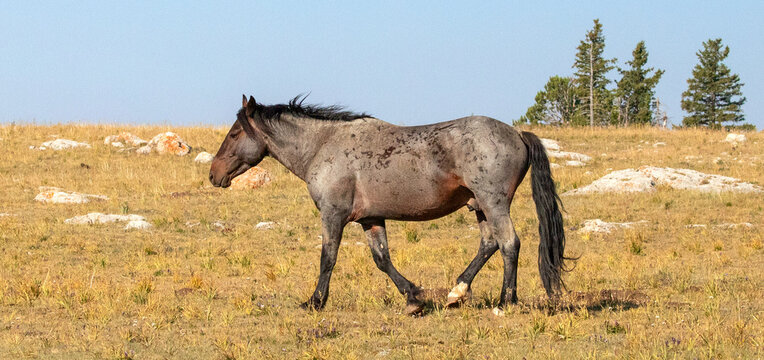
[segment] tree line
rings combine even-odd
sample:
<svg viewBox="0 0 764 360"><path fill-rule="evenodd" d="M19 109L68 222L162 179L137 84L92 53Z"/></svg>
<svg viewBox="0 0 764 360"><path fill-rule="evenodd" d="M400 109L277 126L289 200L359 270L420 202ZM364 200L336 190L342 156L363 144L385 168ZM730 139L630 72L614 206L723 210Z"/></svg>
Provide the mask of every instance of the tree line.
<svg viewBox="0 0 764 360"><path fill-rule="evenodd" d="M562 126L599 126L666 125L667 117L655 95L655 88L665 71L647 66L648 52L644 41L638 42L632 53L632 59L626 62L623 68L617 65L617 59L604 58L605 39L600 21L595 18L593 28L587 32L577 49L573 66L573 76L552 76L535 97L535 103L514 123L543 124ZM682 126L733 127L754 128L749 124L738 125L745 120L742 107L746 100L741 91L743 84L737 74L733 74L723 61L729 56L729 47L723 45L721 39L710 39L702 43L703 49L696 53L699 62L692 71L692 77L687 80L688 88L682 95L681 107L688 115L683 118ZM621 78L613 81L606 76L615 69Z"/></svg>

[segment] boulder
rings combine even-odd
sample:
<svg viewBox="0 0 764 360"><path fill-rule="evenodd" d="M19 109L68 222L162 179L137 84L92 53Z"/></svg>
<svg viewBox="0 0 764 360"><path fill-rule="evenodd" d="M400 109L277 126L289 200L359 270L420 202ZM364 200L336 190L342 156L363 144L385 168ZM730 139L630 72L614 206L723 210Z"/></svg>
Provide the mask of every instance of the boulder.
<svg viewBox="0 0 764 360"><path fill-rule="evenodd" d="M151 227L152 225L146 221L143 216L131 214L124 215L116 214L105 214L97 212L85 214L64 220L64 224L88 225L95 224L104 224L118 222L127 222L127 224L124 228L125 230L136 229L145 230Z"/></svg>
<svg viewBox="0 0 764 360"><path fill-rule="evenodd" d="M64 224L78 224L82 225L91 224L103 224L117 222L122 222L145 221L143 216L131 214L126 215L116 214L105 214L97 212L85 214L64 220Z"/></svg>
<svg viewBox="0 0 764 360"><path fill-rule="evenodd" d="M570 195L594 193L621 192L650 192L655 191L658 184L667 186L676 189L716 193L729 191L747 193L764 191L761 187L730 177L703 173L693 170L685 169L662 168L650 166L643 166L637 169L626 169L612 172L584 187L568 191L562 195Z"/></svg>
<svg viewBox="0 0 764 360"><path fill-rule="evenodd" d="M108 197L101 195L85 194L74 192L67 192L55 187L39 187L40 192L34 199L37 201L44 203L71 203L78 204L87 203L93 200L108 200Z"/></svg>
<svg viewBox="0 0 764 360"><path fill-rule="evenodd" d="M259 223L255 225L255 229L260 230L269 230L274 228L276 224L274 222L270 221L266 222L259 222Z"/></svg>
<svg viewBox="0 0 764 360"><path fill-rule="evenodd" d="M55 140L47 141L42 143L37 149L42 150L50 149L55 150L61 150L80 147L85 148L92 148L89 144L66 139L57 139ZM34 149L34 147L30 147L30 149Z"/></svg>
<svg viewBox="0 0 764 360"><path fill-rule="evenodd" d="M107 136L104 140L104 144L119 147L129 146L136 147L144 145L148 143L147 141L140 138L128 132L120 132L119 134Z"/></svg>
<svg viewBox="0 0 764 360"><path fill-rule="evenodd" d="M735 144L744 142L747 140L745 135L743 134L737 134L731 133L726 136L726 137L724 141L730 143Z"/></svg>
<svg viewBox="0 0 764 360"><path fill-rule="evenodd" d="M199 163L209 163L214 159L214 155L210 153L206 152L201 152L195 157L194 162Z"/></svg>
<svg viewBox="0 0 764 360"><path fill-rule="evenodd" d="M559 158L571 160L584 163L591 161L591 157L587 155L573 152L562 151L560 145L556 140L542 138L540 139L546 150L548 156L554 158ZM582 166L580 165L569 165L572 166Z"/></svg>
<svg viewBox="0 0 764 360"><path fill-rule="evenodd" d="M166 132L157 135L148 142L148 144L137 149L136 152L140 154L148 154L154 151L160 154L172 154L180 156L186 155L190 152L191 148L188 144L184 142L180 136L172 132Z"/></svg>
<svg viewBox="0 0 764 360"><path fill-rule="evenodd" d="M560 145L559 144L556 140L551 139L541 138L540 140L547 151L560 151L561 149Z"/></svg>
<svg viewBox="0 0 764 360"><path fill-rule="evenodd" d="M256 189L267 184L271 181L271 174L266 170L258 166L255 166L231 180L230 188L239 190Z"/></svg>
<svg viewBox="0 0 764 360"><path fill-rule="evenodd" d="M577 231L587 233L609 233L615 230L619 229L630 228L638 224L648 222L644 220L637 222L624 222L626 223L608 222L603 221L600 219L593 219L591 220L585 220L582 225L582 227Z"/></svg>
<svg viewBox="0 0 764 360"><path fill-rule="evenodd" d="M124 229L127 230L135 229L140 230L146 230L152 227L152 225L146 221L144 220L133 220L128 222Z"/></svg>

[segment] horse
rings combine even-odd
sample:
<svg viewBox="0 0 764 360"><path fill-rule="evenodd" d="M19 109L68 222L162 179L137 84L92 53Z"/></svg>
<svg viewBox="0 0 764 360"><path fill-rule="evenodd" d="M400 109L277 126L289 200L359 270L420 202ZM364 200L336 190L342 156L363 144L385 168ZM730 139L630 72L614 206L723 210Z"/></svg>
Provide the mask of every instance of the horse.
<svg viewBox="0 0 764 360"><path fill-rule="evenodd" d="M504 261L503 280L499 302L493 313L502 312L507 303L517 303L517 269L520 241L510 217L510 205L518 187L531 166L532 197L536 205L540 237L538 266L543 286L549 298L556 298L565 286L562 277L568 258L564 256L565 238L560 208L562 204L556 192L544 146L536 135L525 131L519 132L507 124L486 116L471 116L424 126L396 126L365 114L348 111L342 107L303 104L305 97L297 96L286 104L264 105L243 95L242 106L211 164L209 178L214 187L228 187L232 179L261 162L265 156L271 156L306 183L309 193L320 213L322 225L322 242L318 282L312 296L300 306L307 309L321 310L327 303L330 282L344 228L350 222L360 223L365 234L375 265L389 277L406 300L406 314L420 314L423 310L422 290L399 272L391 261L384 220L425 221L443 217L465 206L476 214L481 236L478 253L456 280L456 286L448 293L446 307L458 307L471 293L471 284L477 273L498 249Z"/></svg>

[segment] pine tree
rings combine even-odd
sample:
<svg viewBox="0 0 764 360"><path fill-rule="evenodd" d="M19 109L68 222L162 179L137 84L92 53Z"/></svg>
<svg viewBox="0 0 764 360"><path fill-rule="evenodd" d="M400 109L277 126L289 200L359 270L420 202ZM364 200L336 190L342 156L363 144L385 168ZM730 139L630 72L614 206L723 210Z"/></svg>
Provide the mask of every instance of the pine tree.
<svg viewBox="0 0 764 360"><path fill-rule="evenodd" d="M693 77L687 80L688 88L682 95L681 107L690 115L683 118L683 126L706 126L719 128L728 122L736 123L744 120L744 116L741 108L747 99L742 96L741 88L743 84L737 74L732 74L729 68L722 62L729 54L729 47L723 46L721 39L710 39L703 43L703 49L696 54L700 62L692 71Z"/></svg>
<svg viewBox="0 0 764 360"><path fill-rule="evenodd" d="M579 100L576 112L576 121L582 123L588 120L590 126L608 123L612 107L612 93L606 88L610 81L605 75L613 68L614 59L603 59L603 53L605 44L601 25L598 19L594 19L594 28L587 32L585 39L580 42L573 67L575 71L575 84Z"/></svg>
<svg viewBox="0 0 764 360"><path fill-rule="evenodd" d="M631 124L652 124L653 114L652 108L654 96L654 89L664 72L663 70L656 70L652 76L648 76L655 68L644 68L648 58L648 53L646 49L644 41L640 41L632 53L633 59L625 63L631 67L627 70L619 69L622 78L618 81L616 90L617 102L619 106L618 113L618 123L627 126Z"/></svg>
<svg viewBox="0 0 764 360"><path fill-rule="evenodd" d="M543 90L538 92L535 98L535 103L527 111L516 123L544 124L559 125L569 125L572 120L575 101L574 89L571 85L571 79L567 77L554 76L550 77Z"/></svg>

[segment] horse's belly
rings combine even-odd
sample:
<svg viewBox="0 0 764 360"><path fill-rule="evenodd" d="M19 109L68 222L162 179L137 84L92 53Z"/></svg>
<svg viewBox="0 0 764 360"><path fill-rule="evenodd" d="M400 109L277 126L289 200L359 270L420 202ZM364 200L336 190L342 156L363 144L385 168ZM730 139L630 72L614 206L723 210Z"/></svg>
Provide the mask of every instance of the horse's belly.
<svg viewBox="0 0 764 360"><path fill-rule="evenodd" d="M364 191L363 208L359 215L363 217L375 217L395 220L414 221L424 221L439 218L449 214L464 206L470 198L474 196L471 191L457 183L442 182L437 184L398 183L394 186L380 186L372 191Z"/></svg>

